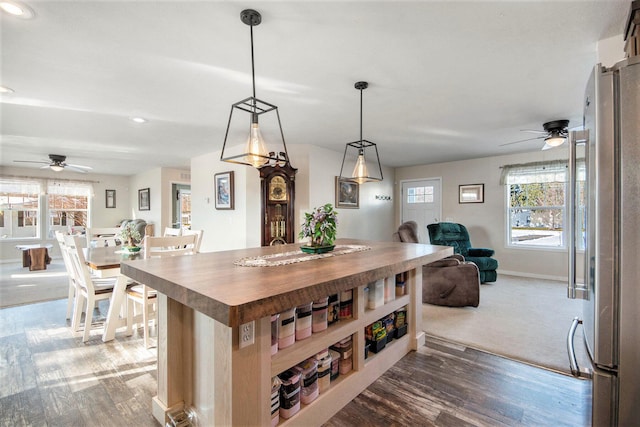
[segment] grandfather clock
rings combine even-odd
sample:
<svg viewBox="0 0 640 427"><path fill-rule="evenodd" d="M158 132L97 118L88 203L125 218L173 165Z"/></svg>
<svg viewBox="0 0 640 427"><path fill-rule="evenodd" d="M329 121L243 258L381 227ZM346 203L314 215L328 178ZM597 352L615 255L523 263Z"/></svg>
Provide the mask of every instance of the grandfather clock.
<svg viewBox="0 0 640 427"><path fill-rule="evenodd" d="M264 166L260 168L262 204L262 237L261 242L262 246L266 246L289 243L293 243L295 238L294 227L295 176L297 169L292 167L288 162L283 166L278 165L272 166Z"/></svg>

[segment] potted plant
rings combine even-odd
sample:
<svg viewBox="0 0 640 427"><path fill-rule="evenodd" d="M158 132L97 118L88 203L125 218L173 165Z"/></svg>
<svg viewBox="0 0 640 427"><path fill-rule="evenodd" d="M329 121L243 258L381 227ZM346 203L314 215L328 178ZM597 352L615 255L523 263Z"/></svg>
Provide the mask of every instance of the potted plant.
<svg viewBox="0 0 640 427"><path fill-rule="evenodd" d="M331 251L335 247L334 242L336 238L337 222L337 214L332 205L329 203L322 206L315 208L309 213L305 213L305 218L299 237L302 239L307 238L311 239L309 244L301 247L304 252L315 253L321 253Z"/></svg>
<svg viewBox="0 0 640 427"><path fill-rule="evenodd" d="M122 229L119 236L123 243L123 245L127 251L132 252L136 252L140 250L140 247L136 246L135 242L139 242L141 240L141 236L139 232L135 227L135 223L127 223Z"/></svg>

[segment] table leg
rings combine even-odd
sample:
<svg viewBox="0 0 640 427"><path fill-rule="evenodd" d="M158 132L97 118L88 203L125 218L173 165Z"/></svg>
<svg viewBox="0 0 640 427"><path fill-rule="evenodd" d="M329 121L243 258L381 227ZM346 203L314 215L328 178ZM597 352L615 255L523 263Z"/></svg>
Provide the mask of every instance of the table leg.
<svg viewBox="0 0 640 427"><path fill-rule="evenodd" d="M120 323L120 314L122 306L125 302L127 281L128 281L127 277L123 275L119 275L116 282L110 302L106 321L102 340L105 342L110 341L114 339L116 330Z"/></svg>

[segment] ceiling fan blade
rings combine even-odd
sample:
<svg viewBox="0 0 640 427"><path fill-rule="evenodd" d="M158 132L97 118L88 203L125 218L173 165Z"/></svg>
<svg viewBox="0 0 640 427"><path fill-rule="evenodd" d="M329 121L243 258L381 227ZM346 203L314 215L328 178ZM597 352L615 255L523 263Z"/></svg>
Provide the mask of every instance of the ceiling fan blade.
<svg viewBox="0 0 640 427"><path fill-rule="evenodd" d="M14 160L14 162L23 163L30 163L45 164L47 165L51 162L49 161L30 161Z"/></svg>
<svg viewBox="0 0 640 427"><path fill-rule="evenodd" d="M67 164L63 167L66 169L81 173L86 173L93 168L91 168L91 167Z"/></svg>
<svg viewBox="0 0 640 427"><path fill-rule="evenodd" d="M545 143L541 150L543 151L548 150L556 147L550 145L545 142Z"/></svg>
<svg viewBox="0 0 640 427"><path fill-rule="evenodd" d="M89 166L78 165L72 164L65 164L65 167L69 167L77 169L92 170L93 168Z"/></svg>
<svg viewBox="0 0 640 427"><path fill-rule="evenodd" d="M521 140L502 144L499 146L505 146L514 144L528 141L545 138L547 136L539 136L541 137L537 137Z"/></svg>
<svg viewBox="0 0 640 427"><path fill-rule="evenodd" d="M546 134L549 132L541 130L540 130L522 129L521 132L528 132L533 133Z"/></svg>

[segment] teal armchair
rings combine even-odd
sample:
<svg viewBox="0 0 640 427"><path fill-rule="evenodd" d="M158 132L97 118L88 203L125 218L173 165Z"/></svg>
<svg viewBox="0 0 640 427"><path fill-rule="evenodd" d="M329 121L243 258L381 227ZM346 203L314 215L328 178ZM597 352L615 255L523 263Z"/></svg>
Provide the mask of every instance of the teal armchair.
<svg viewBox="0 0 640 427"><path fill-rule="evenodd" d="M469 234L465 226L461 224L446 222L441 222L427 225L429 235L431 244L437 245L452 246L455 253L463 256L467 262L472 262L477 265L479 270L481 283L490 282L495 282L497 278L498 261L492 257L495 250L486 248L473 248L470 241Z"/></svg>

